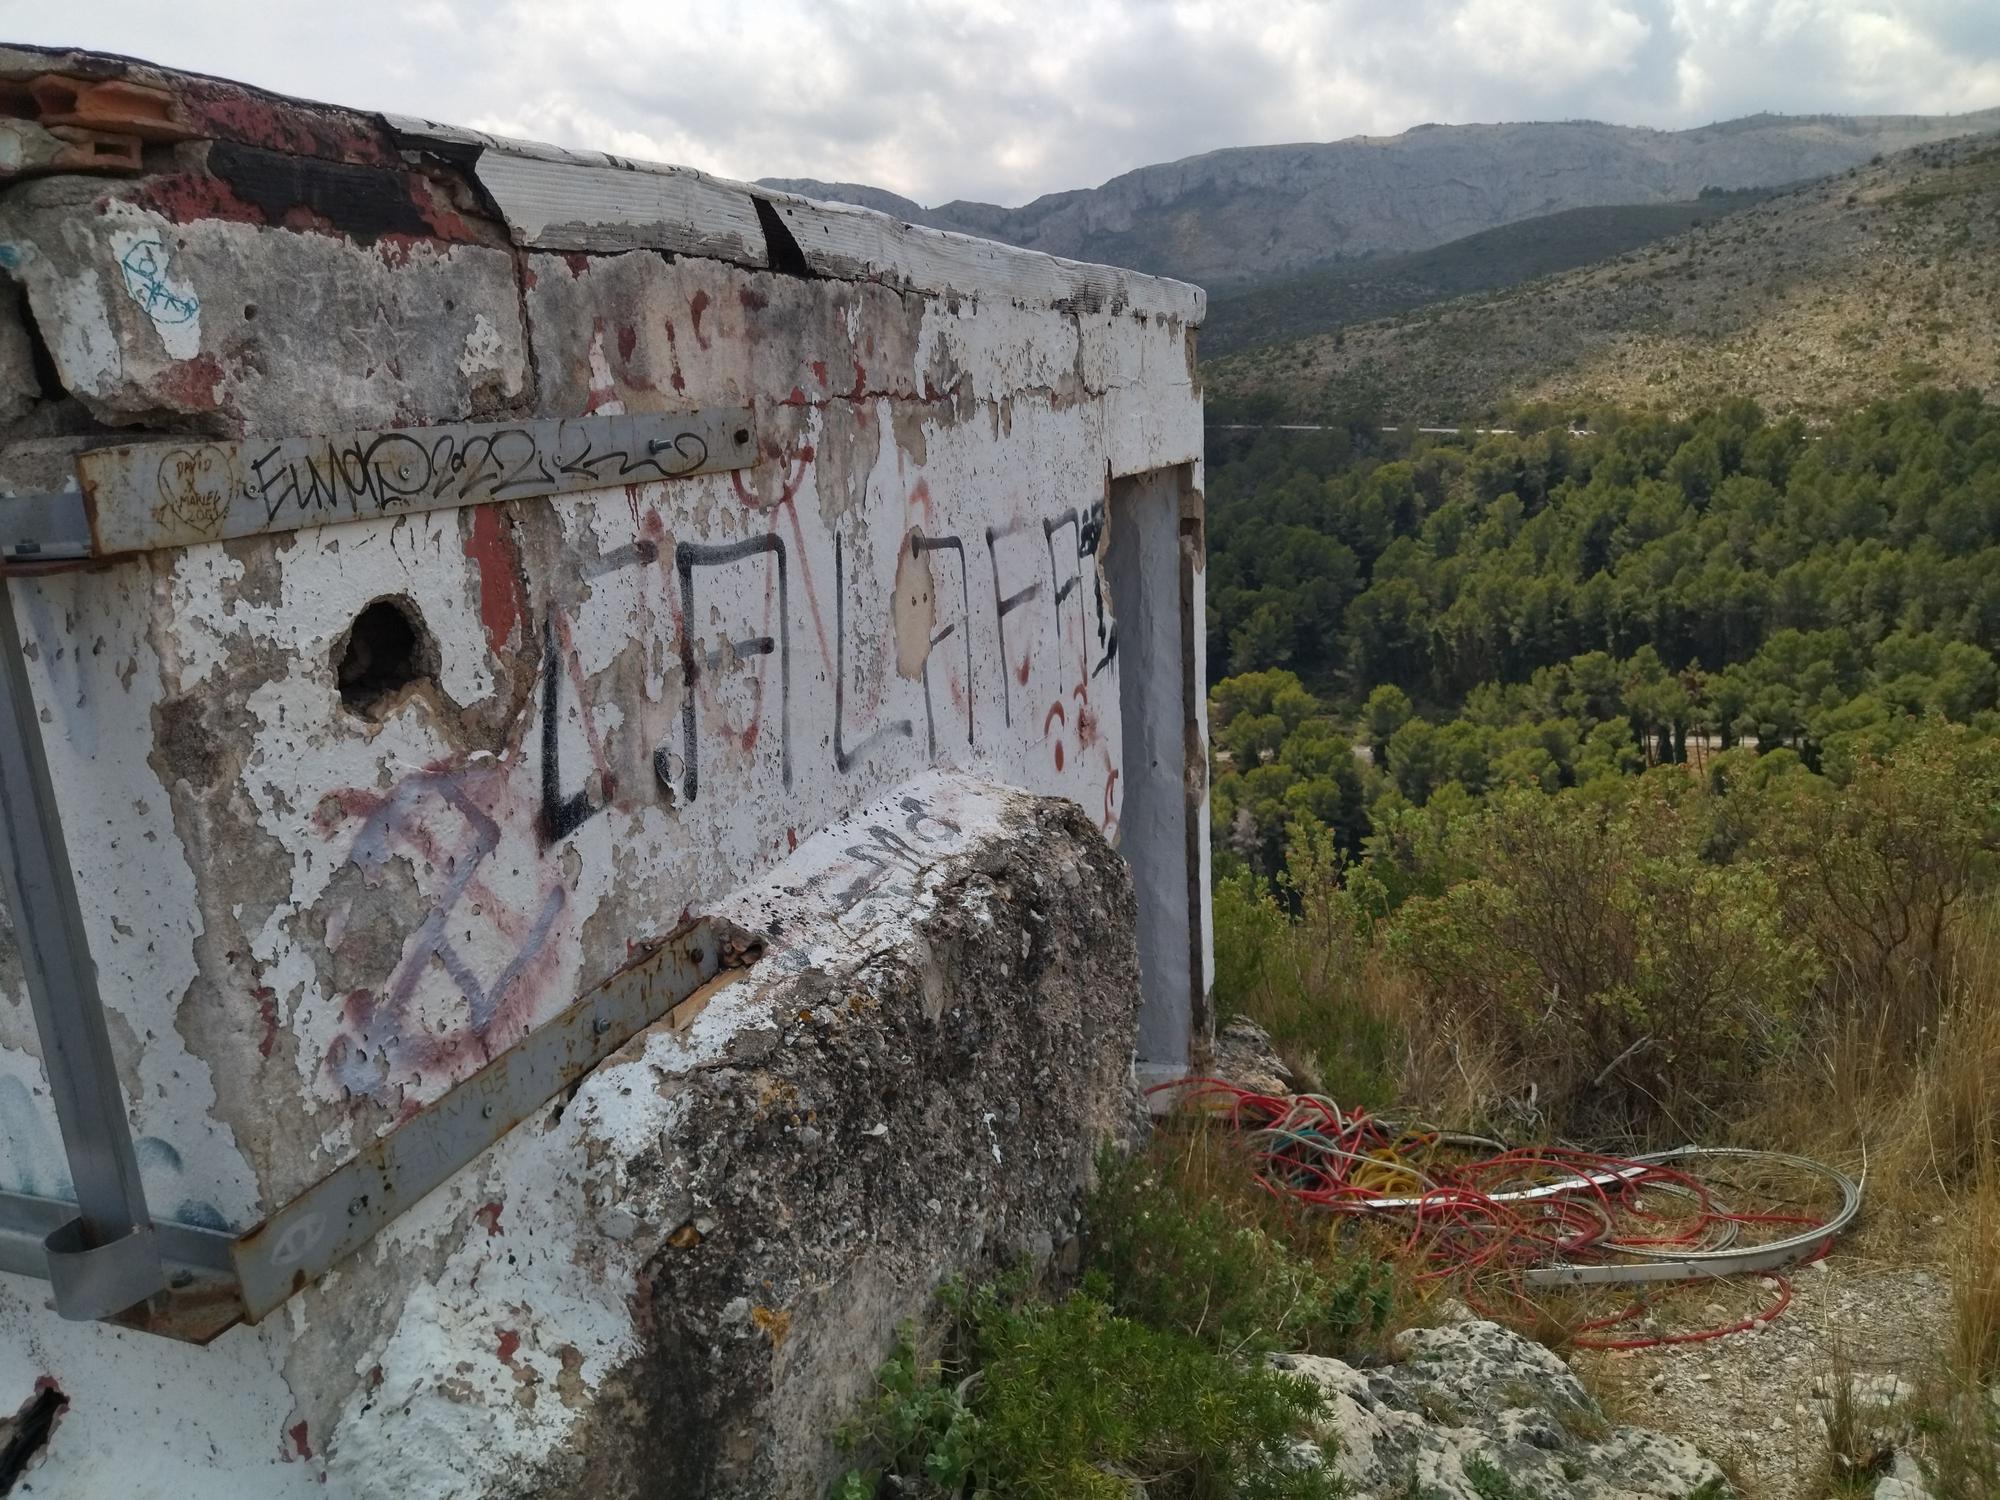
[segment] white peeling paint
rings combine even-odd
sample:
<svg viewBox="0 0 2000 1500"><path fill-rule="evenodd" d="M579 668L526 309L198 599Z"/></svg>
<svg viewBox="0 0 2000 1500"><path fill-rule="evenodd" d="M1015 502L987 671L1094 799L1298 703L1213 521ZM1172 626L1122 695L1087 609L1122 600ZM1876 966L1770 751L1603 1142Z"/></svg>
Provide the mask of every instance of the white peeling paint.
<svg viewBox="0 0 2000 1500"><path fill-rule="evenodd" d="M475 380L482 375L502 373L506 367L503 358L503 345L493 320L483 312L475 316L472 329L466 334L458 368L468 379Z"/></svg>

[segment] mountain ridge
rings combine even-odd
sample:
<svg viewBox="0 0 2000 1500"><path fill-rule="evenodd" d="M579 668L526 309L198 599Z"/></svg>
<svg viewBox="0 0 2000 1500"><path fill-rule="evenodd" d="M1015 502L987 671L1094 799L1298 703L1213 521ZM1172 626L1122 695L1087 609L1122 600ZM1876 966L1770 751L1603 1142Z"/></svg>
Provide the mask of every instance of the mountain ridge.
<svg viewBox="0 0 2000 1500"><path fill-rule="evenodd" d="M1099 186L1045 194L1018 208L958 199L931 208L873 186L796 177L759 179L760 185L875 208L918 224L989 237L1075 259L1109 262L1218 287L1237 286L1347 258L1426 249L1482 230L1567 209L1692 200L1704 189L1772 188L1826 176L1885 154L1957 136L2000 130L2000 107L1956 115L1752 115L1677 131L1587 121L1427 124L1390 136L1355 136L1334 142L1227 147L1118 174Z"/></svg>
<svg viewBox="0 0 2000 1500"><path fill-rule="evenodd" d="M1771 411L1820 419L1911 385L1929 383L2000 392L2000 140L1975 137L1922 146L1801 185L1680 234L1575 270L1202 362L1210 412L1226 420L1315 420L1363 410L1374 420L1456 423L1490 418L1516 402L1553 402L1577 418L1599 404L1689 409L1733 395L1750 395Z"/></svg>

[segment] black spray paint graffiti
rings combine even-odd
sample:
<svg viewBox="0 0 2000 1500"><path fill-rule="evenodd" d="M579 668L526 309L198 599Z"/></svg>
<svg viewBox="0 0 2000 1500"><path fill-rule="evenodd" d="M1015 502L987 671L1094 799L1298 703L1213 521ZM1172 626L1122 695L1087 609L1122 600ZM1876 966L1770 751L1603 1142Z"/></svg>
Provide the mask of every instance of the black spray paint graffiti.
<svg viewBox="0 0 2000 1500"><path fill-rule="evenodd" d="M882 824L871 824L867 829L871 842L848 845L842 853L867 867L829 898L836 911L844 916L897 873L906 871L913 876L920 875L928 862L910 842ZM961 824L931 812L915 796L903 796L898 804L906 814L904 829L910 837L924 844L940 844L961 834ZM935 824L940 831L934 834L923 831L926 824ZM823 884L830 875L809 882L813 887Z"/></svg>
<svg viewBox="0 0 2000 1500"><path fill-rule="evenodd" d="M1075 540L1074 571L1071 577L1057 584L1055 594L1057 635L1060 640L1062 628L1061 603L1078 589L1087 571L1091 581L1097 637L1102 654L1090 673L1093 678L1103 671L1117 653L1116 624L1107 617L1101 576L1093 565L1086 570L1085 561L1095 557L1103 532L1104 506L1098 501L1081 512L1071 509L1042 522L1048 548L1052 579L1059 576L1054 536L1067 526L1073 530ZM1079 630L1083 622L1083 607L1079 598L1078 609Z"/></svg>
<svg viewBox="0 0 2000 1500"><path fill-rule="evenodd" d="M961 586L962 631L965 653L966 741L968 748L974 744L974 713L971 621L967 567L962 540L956 536L925 537L919 528L910 532L911 556L921 557L935 551L950 550L957 555ZM929 759L935 763L938 752L929 667L931 653L961 627L947 624L930 636L921 671L925 705Z"/></svg>
<svg viewBox="0 0 2000 1500"><path fill-rule="evenodd" d="M697 663L694 645L694 599L693 576L695 568L722 567L768 552L775 560L778 598L778 639L762 636L731 644L726 651L735 656L778 654L780 665L780 744L783 785L789 790L792 786L789 606L785 547L774 532L732 543L716 544L679 543L675 551L681 598L681 660L683 672L683 796L690 804L698 794L698 720L695 691L702 671L719 665L725 658L721 650L710 654L706 662ZM654 768L665 783L667 769L657 751Z"/></svg>
<svg viewBox="0 0 2000 1500"><path fill-rule="evenodd" d="M835 609L836 615L835 712L834 741L836 767L844 775L879 742L889 737L912 737L913 725L909 719L890 721L877 728L850 749L845 742L846 650L846 611L844 549L841 535L836 531L834 538L835 550Z"/></svg>
<svg viewBox="0 0 2000 1500"><path fill-rule="evenodd" d="M1003 694L1003 720L1011 728L1011 683L1012 669L1009 662L1006 633L1006 617L1038 596L1041 590L1040 581L1029 584L1010 595L1003 596L997 552L997 542L1020 533L1029 524L1024 520L1018 519L1000 527L988 526L985 533L993 577L997 627L1000 651ZM1023 660L1023 678L1025 682L1027 662Z"/></svg>
<svg viewBox="0 0 2000 1500"><path fill-rule="evenodd" d="M788 567L785 543L774 533L713 545L682 543L674 549L681 608L680 650L683 684L680 767L663 745L651 751L655 779L672 800L691 805L700 790L698 684L725 664L753 656L778 655L782 777L787 790L793 785ZM552 602L543 615L540 750L541 754L541 831L546 844L566 839L616 797L616 780L601 756L597 768L602 800L594 799L589 787L564 789L559 736L568 658L566 618ZM777 572L777 636L752 635L697 654L693 627L695 570L730 566L767 554ZM1050 568L1049 586L1058 642L1063 638L1063 606L1075 594L1077 631L1087 627L1080 585L1089 577L1100 654L1089 675L1098 676L1117 654L1116 628L1108 616L1100 576L1093 562L1103 527L1102 502L1041 519ZM974 660L968 566L962 538L911 531L907 539L913 558L950 551L958 561L962 619L939 626L929 635L921 671L929 762L936 763L939 751L931 657L939 646L957 635L964 647L966 745L975 744ZM852 744L848 743L848 609L844 538L836 531L834 541L835 633L833 751L837 771L848 774L885 740L915 737L913 720L888 719ZM996 635L1000 646L1004 720L1012 725L1012 678L1026 682L1027 658L1016 669L1008 664L1007 618L1043 594L1040 579L1007 594L1002 586L998 544L1033 527L1033 518L986 529L994 587ZM643 540L606 554L582 568L588 578L657 561L656 544ZM1054 537L1068 529L1076 544L1058 549ZM1069 574L1063 577L1062 558L1072 558Z"/></svg>
<svg viewBox="0 0 2000 1500"><path fill-rule="evenodd" d="M267 522L275 523L281 514L386 512L416 501L488 502L581 485L592 487L672 478L697 471L709 460L707 439L692 429L629 448L607 442L581 424L544 423L487 430L433 434L395 431L326 440L296 440L278 444L248 461L252 481L244 489L264 506ZM163 496L170 493L163 470Z"/></svg>
<svg viewBox="0 0 2000 1500"><path fill-rule="evenodd" d="M543 654L541 748L541 817L543 841L551 844L567 837L602 808L591 800L587 789L565 794L562 790L559 741L559 721L562 669L562 655L558 648L555 605L551 604L544 614L542 636ZM607 796L614 789L606 786Z"/></svg>
<svg viewBox="0 0 2000 1500"><path fill-rule="evenodd" d="M584 788L566 795L562 789L559 736L563 671L566 657L562 638L567 628L553 601L544 612L542 635L541 828L545 844L562 840L603 809ZM649 565L658 559L658 545L644 537L583 564L579 572L590 581L627 568ZM616 793L616 779L607 767L598 767L604 797L609 801ZM662 755L655 751L655 769L664 787L672 785L662 766Z"/></svg>

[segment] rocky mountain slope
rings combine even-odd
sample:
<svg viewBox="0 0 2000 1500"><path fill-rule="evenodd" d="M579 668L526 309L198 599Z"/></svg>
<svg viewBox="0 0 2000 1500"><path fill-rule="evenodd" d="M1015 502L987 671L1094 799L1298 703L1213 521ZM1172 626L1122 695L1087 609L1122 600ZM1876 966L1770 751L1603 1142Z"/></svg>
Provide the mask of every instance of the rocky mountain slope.
<svg viewBox="0 0 2000 1500"><path fill-rule="evenodd" d="M1935 382L2000 392L2000 143L1977 137L1914 149L1798 188L1689 232L1581 269L1380 321L1250 351L1203 365L1212 416L1311 418L1364 408L1391 420L1454 423L1490 415L1506 400L1551 400L1581 414L1598 401L1688 408L1729 394L1751 395L1773 411L1824 415L1911 384Z"/></svg>
<svg viewBox="0 0 2000 1500"><path fill-rule="evenodd" d="M1419 250L1514 221L1582 206L1686 201L1706 187L1734 189L1782 185L1845 170L1883 154L1973 131L2000 129L2000 108L1963 116L1754 116L1674 133L1590 122L1421 126L1394 136L1228 149L1132 171L1095 188L1046 195L1016 209L959 200L929 209L876 188L803 179L764 179L766 186L882 209L914 222L976 234L1078 259L1115 263L1220 288L1297 270L1337 257Z"/></svg>
<svg viewBox="0 0 2000 1500"><path fill-rule="evenodd" d="M1706 224L1764 199L1768 189L1733 192L1711 190L1693 201L1570 209L1502 226L1422 251L1336 262L1312 271L1281 277L1211 297L1199 340L1204 356L1213 357L1385 317L1464 295L1496 290L1600 261Z"/></svg>

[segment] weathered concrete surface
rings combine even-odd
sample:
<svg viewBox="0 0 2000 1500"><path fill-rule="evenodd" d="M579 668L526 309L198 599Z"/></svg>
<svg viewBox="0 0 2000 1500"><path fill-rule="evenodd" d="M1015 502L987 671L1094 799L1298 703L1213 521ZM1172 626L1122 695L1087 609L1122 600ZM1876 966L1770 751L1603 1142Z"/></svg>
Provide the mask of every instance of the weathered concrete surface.
<svg viewBox="0 0 2000 1500"><path fill-rule="evenodd" d="M1065 800L1117 848L1136 713L1176 779L1192 847L1205 850L1197 290L769 198L718 180L595 158L592 173L645 173L656 196L730 206L711 256L658 246L600 255L561 203L531 225L484 195L501 157L559 167L581 156L398 124L115 60L0 50L0 80L53 69L165 90L185 140L149 145L136 176L25 180L1 188L0 343L1 497L55 487L79 445L168 440L198 473L206 444L446 422L749 407L759 453L748 470L436 512L383 508L354 523L160 551L10 584L149 1200L158 1218L245 1232L701 912L861 812L759 972L845 962L847 930L896 917L899 872L928 867L981 827L952 772ZM515 1137L281 1314L199 1351L53 1319L37 1283L0 1280L14 1308L0 1411L53 1377L72 1398L44 1485L182 1483L255 1472L252 1494L393 1468L412 1493L475 1493L553 1462L588 1396L643 1347L646 1328L719 1348L713 1309L653 1279L652 1200L591 1232L603 1164L731 1118L704 1081L605 1093ZM788 1251L796 1173L722 1137L685 1136L777 1184L730 1209L798 1287L838 1285L860 1342L939 1246L1054 1231L1021 1218L1055 1182L1074 1134L1051 1128L1047 1176L1006 1139L1047 1093L1076 1121L1069 1073L978 1065L934 1049L911 1057L1010 1085L975 1112L904 1072L895 1097L1004 1152L1008 1174L961 1195L948 1175L926 1188L882 1289ZM67 1197L70 1184L17 962L0 924L0 1189ZM1143 586L1182 606L1182 687L1123 698L1111 519L1156 561ZM994 1045L1067 1022L997 1012L1029 1002L959 964L931 997ZM722 1390L770 1383L775 1422L841 1357L825 1335L786 1344L766 1376L703 1365ZM1197 856L1174 891L1178 982L1206 986L1206 864ZM674 1048L729 1044L735 1003L719 1000ZM837 1249L868 1216L826 1183L839 1214L808 1231ZM707 1463L706 1428L687 1427L655 1463ZM657 1361L633 1411L670 1405ZM738 1272L720 1264L686 1285L704 1298ZM170 1389L192 1404L170 1430L157 1412ZM912 1192L939 1156L883 1178Z"/></svg>
<svg viewBox="0 0 2000 1500"><path fill-rule="evenodd" d="M1045 1256L1067 1236L1095 1146L1132 1119L1130 1061L1139 992L1128 870L1074 805L930 775L807 842L766 879L716 904L715 915L764 941L764 957L634 1041L578 1088L462 1171L359 1258L258 1329L235 1329L207 1350L41 1317L32 1285L0 1278L0 1393L23 1400L51 1380L70 1400L31 1480L34 1495L639 1496L818 1496L835 1457L829 1440L843 1414L872 1392L873 1373L901 1321L920 1316L937 1281L1024 1253ZM907 798L928 808L924 859L879 870L848 851L870 826L908 824Z"/></svg>
<svg viewBox="0 0 2000 1500"><path fill-rule="evenodd" d="M4 278L0 276L0 426L13 422L31 409L41 395L39 381L33 366L32 348L24 315L23 301L18 290Z"/></svg>
<svg viewBox="0 0 2000 1500"><path fill-rule="evenodd" d="M298 430L302 413L312 413L311 431L504 416L527 388L526 342L509 250L426 240L354 239L309 231L267 234L235 221L208 217L178 223L152 204L147 186L56 177L17 185L0 200L0 238L65 388L106 423L181 422L222 436Z"/></svg>
<svg viewBox="0 0 2000 1500"><path fill-rule="evenodd" d="M1110 301L1037 304L764 272L705 259L507 252L489 244L502 230L463 215L429 238L257 208L190 142L136 181L62 178L15 185L0 200L0 262L15 266L64 386L103 422L210 434L455 420L507 401L541 415L750 405L761 455L750 471L188 548L16 586L78 867L151 1191L166 1213L244 1228L624 963L629 945L664 935L684 908L753 876L826 821L929 766L950 764L1074 800L1116 839L1124 778L1116 620L1102 570L1111 478L1184 465L1198 498L1201 431L1183 292L1130 282ZM0 1008L0 1186L66 1185L18 988ZM409 607L424 642L412 683L364 713L341 699L342 659L363 609L385 599ZM0 486L48 482L25 444L0 454ZM399 159L373 198L429 203ZM677 560L737 544L756 548L725 565Z"/></svg>

